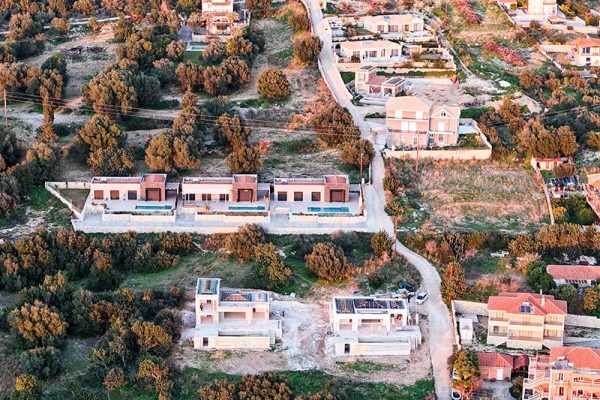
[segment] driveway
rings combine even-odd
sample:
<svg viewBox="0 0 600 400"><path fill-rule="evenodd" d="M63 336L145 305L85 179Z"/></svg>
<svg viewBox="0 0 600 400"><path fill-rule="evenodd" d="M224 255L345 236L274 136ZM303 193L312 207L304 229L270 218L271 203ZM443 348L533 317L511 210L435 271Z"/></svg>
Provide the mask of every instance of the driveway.
<svg viewBox="0 0 600 400"><path fill-rule="evenodd" d="M415 253L397 241L398 251L418 270L422 277L424 286L429 294L429 299L426 303L429 317L429 342L437 399L442 400L450 399L451 384L447 366L447 360L452 352L453 339L452 335L453 329L448 310L441 298L440 291L440 277L434 266L421 256ZM342 106L348 109L360 131L362 137L373 142L376 150L381 150L383 146L383 140L375 135L352 102L334 61L331 39L331 32L328 24L324 22L319 0L302 0L309 11L313 32L323 41L323 48L319 57L319 67L322 75L337 102ZM389 216L384 212L385 202L385 195L383 187L383 179L385 172L384 162L380 151L376 151L376 156L371 166L371 174L372 184L365 186L365 202L367 207L369 231L386 230L392 237L394 233L393 224Z"/></svg>

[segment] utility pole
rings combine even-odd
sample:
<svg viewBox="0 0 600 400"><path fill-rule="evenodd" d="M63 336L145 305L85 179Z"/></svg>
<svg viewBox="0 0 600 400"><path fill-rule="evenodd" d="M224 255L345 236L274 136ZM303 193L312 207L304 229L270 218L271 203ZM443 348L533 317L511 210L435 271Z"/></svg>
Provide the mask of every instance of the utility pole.
<svg viewBox="0 0 600 400"><path fill-rule="evenodd" d="M6 88L3 89L4 108L4 114L5 124L5 128L7 128L7 101L6 92Z"/></svg>
<svg viewBox="0 0 600 400"><path fill-rule="evenodd" d="M419 145L417 141L416 154L416 160L415 171L418 175L419 163Z"/></svg>

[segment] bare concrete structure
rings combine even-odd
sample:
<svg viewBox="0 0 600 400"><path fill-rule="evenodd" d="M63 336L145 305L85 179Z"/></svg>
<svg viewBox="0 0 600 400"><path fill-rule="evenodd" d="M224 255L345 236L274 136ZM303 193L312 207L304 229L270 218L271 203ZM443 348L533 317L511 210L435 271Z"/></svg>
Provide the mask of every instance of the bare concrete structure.
<svg viewBox="0 0 600 400"><path fill-rule="evenodd" d="M195 299L196 325L193 340L195 349L209 350L222 349L240 349L263 350L270 348L278 340L282 340L282 327L281 320L270 320L270 297L268 292L256 290L238 289L221 289L220 284L221 279L211 278L198 278Z"/></svg>
<svg viewBox="0 0 600 400"><path fill-rule="evenodd" d="M421 342L421 334L418 326L409 326L409 314L406 301L402 299L390 299L370 297L334 297L330 307L330 315L332 327L335 336L334 341L334 355L339 356L378 356L382 355L395 356L409 355Z"/></svg>

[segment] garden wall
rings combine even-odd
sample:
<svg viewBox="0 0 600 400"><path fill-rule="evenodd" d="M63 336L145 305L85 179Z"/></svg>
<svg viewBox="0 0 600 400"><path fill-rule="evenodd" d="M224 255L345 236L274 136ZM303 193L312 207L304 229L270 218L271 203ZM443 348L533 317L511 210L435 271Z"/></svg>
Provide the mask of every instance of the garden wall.
<svg viewBox="0 0 600 400"><path fill-rule="evenodd" d="M75 206L73 202L63 196L59 191L60 190L74 189L83 190L89 190L90 186L89 182L85 181L78 182L45 182L45 189L58 199L65 205L69 208L78 219L82 219L82 213Z"/></svg>
<svg viewBox="0 0 600 400"><path fill-rule="evenodd" d="M589 328L600 329L600 319L592 316L588 316L568 314L565 319L565 325L572 326Z"/></svg>

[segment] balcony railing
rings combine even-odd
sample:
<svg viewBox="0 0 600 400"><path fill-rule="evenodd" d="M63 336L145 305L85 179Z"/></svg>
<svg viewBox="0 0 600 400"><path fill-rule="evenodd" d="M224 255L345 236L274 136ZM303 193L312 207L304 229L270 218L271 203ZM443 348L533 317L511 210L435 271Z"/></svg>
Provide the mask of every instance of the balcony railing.
<svg viewBox="0 0 600 400"><path fill-rule="evenodd" d="M551 377L543 375L533 379L525 378L523 384L524 384L524 388L531 389L537 386L544 384L548 384Z"/></svg>

